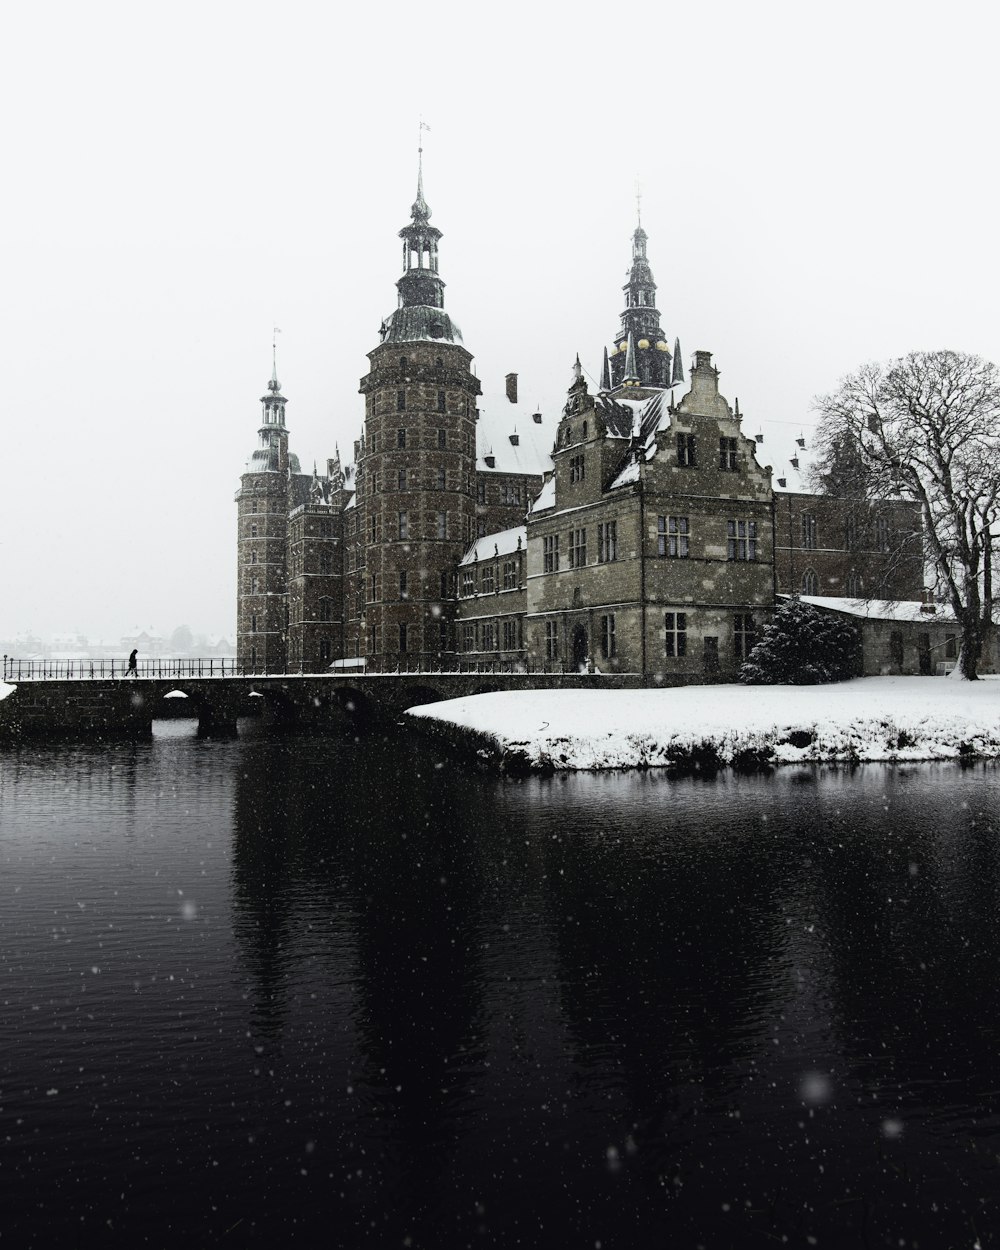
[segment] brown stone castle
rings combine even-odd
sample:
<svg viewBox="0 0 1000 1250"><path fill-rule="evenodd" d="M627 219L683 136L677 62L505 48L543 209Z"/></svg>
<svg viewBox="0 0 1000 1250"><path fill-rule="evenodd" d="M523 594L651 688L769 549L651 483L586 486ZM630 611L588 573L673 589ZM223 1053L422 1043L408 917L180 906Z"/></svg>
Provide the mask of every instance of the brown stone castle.
<svg viewBox="0 0 1000 1250"><path fill-rule="evenodd" d="M446 311L438 261L438 240L419 174L417 196L405 227L397 309L384 321L361 387L366 421L348 465L335 453L323 475L303 473L288 446L284 398L274 369L263 403L259 440L238 490L238 658L250 671L309 672L365 666L370 670L476 664L639 672L649 681L731 680L780 593L903 600L920 597L921 567L914 509L896 499L858 507L834 496L789 490L757 457L758 442L744 433L742 415L721 394L709 352L696 351L687 391L678 339L671 350L662 331L643 228L636 228L621 321L596 394L590 394L577 359L564 408L555 426L538 413L522 415L514 373L505 378L505 416L480 410L481 387L457 326Z"/></svg>

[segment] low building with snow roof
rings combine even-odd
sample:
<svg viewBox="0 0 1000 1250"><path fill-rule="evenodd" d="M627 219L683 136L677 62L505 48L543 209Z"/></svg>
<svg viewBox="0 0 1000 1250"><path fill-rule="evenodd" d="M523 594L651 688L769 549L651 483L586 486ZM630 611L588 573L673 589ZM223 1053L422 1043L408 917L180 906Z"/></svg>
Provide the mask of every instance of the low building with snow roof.
<svg viewBox="0 0 1000 1250"><path fill-rule="evenodd" d="M457 629L461 663L505 668L520 672L525 668L526 656L524 632L527 609L527 525L521 525L477 539L459 563Z"/></svg>
<svg viewBox="0 0 1000 1250"><path fill-rule="evenodd" d="M929 593L924 593L919 600L891 600L848 597L801 595L800 599L826 612L849 618L859 626L861 641L860 672L865 676L896 676L942 675L950 672L957 664L961 629L949 605L934 602ZM980 673L1000 672L1000 640L995 631L984 647L979 666Z"/></svg>

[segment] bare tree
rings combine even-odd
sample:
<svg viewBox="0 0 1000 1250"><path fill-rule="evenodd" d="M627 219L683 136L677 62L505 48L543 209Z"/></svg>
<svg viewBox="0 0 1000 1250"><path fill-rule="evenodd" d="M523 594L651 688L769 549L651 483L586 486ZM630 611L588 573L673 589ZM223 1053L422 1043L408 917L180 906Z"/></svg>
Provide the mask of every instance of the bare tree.
<svg viewBox="0 0 1000 1250"><path fill-rule="evenodd" d="M936 592L952 606L962 639L957 670L964 679L976 680L981 654L991 635L993 589L992 566L994 544L1000 531L1000 373L993 364L974 355L945 351L910 354L887 365L869 364L844 379L836 391L818 399L820 470L853 477L857 492L872 501L894 495L917 502L922 516L925 562L933 574Z"/></svg>

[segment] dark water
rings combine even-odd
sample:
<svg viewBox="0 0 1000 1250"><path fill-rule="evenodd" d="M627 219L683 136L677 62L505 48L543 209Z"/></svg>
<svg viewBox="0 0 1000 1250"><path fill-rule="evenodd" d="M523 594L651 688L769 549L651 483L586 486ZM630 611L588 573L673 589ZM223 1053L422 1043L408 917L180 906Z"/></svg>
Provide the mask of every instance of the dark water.
<svg viewBox="0 0 1000 1250"><path fill-rule="evenodd" d="M469 774L412 742L317 740L201 743L172 722L147 746L45 748L0 756L0 1245L242 1245L618 1248L781 1245L971 1247L1000 1245L1000 818L995 767L937 766L677 781L656 773L505 781Z"/></svg>

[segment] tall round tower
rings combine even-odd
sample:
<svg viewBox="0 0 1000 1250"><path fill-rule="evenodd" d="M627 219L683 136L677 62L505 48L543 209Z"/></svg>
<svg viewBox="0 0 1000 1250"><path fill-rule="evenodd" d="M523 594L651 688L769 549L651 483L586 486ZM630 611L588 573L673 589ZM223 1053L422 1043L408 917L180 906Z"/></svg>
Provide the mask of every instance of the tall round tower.
<svg viewBox="0 0 1000 1250"><path fill-rule="evenodd" d="M238 525L237 661L251 672L285 672L287 658L287 603L288 485L290 467L285 412L286 398L281 394L275 359L266 394L261 398L262 414L258 448L252 453L237 493Z"/></svg>
<svg viewBox="0 0 1000 1250"><path fill-rule="evenodd" d="M403 242L403 273L397 283L398 307L382 324L380 345L369 353L371 369L359 384L367 409L357 475L359 562L358 590L365 606L359 620L356 653L367 656L373 667L442 662L454 649L454 569L475 531L476 398L481 390L458 327L444 309L444 283L438 269L439 230L430 224L431 211L423 194L422 156L410 222L398 233Z"/></svg>

